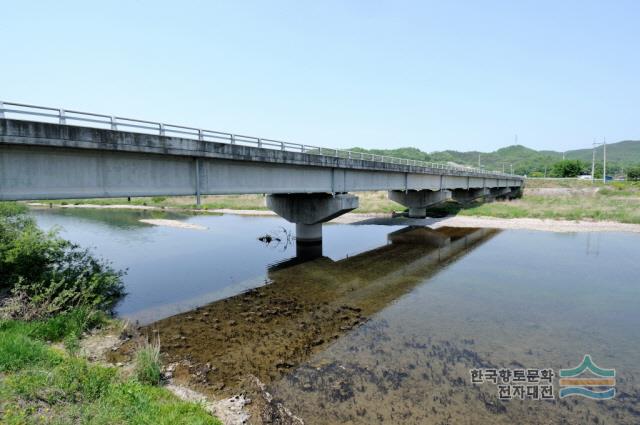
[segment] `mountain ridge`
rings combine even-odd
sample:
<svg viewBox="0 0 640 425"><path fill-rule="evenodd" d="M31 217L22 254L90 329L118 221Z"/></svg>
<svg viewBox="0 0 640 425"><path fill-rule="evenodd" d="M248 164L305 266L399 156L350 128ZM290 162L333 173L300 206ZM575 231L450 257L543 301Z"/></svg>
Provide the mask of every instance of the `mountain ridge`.
<svg viewBox="0 0 640 425"><path fill-rule="evenodd" d="M480 166L486 169L511 171L513 165L513 172L522 175L536 173L545 173L546 170L550 170L553 164L563 159L579 160L590 165L592 160L592 148L571 150L564 152L549 150L536 150L519 144L504 147L492 152L470 151L464 152L449 150L426 152L414 147L407 147L392 149L365 149L357 147L350 149L353 151L393 156L402 158L435 162L441 162L474 167ZM640 140L625 140L607 144L607 169L613 172L618 172L623 168L640 165ZM603 147L599 145L596 149L596 163L601 165L603 156Z"/></svg>

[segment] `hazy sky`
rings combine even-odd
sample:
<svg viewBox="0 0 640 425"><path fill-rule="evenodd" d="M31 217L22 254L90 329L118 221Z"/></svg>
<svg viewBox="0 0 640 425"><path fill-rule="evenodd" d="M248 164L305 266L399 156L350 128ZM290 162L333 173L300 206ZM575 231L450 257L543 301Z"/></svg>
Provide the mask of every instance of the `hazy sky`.
<svg viewBox="0 0 640 425"><path fill-rule="evenodd" d="M274 1L77 1L0 0L0 99L143 118L332 147L385 148L415 146L425 150L492 150L513 143L516 133L520 143L533 148L561 150L588 147L595 136L609 140L640 139L640 1Z"/></svg>

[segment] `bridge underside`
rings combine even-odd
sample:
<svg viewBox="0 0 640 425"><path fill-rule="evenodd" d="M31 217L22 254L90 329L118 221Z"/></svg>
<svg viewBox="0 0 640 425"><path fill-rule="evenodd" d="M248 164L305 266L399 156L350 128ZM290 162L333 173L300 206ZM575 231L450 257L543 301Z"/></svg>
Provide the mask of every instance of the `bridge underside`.
<svg viewBox="0 0 640 425"><path fill-rule="evenodd" d="M160 136L52 124L0 119L0 200L65 199L141 196L242 194L258 193L268 194L268 205L287 220L298 224L299 235L309 240L321 239L321 223L357 207L357 197L345 194L357 191L388 191L390 198L408 207L411 216L424 216L428 206L451 198L463 202L486 196L509 196L522 190L523 180L518 177L396 164L339 158Z"/></svg>

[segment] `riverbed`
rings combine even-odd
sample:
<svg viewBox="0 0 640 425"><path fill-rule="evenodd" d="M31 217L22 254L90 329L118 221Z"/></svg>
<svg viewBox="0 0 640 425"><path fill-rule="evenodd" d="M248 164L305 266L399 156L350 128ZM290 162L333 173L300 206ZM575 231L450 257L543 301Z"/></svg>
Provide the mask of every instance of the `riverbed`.
<svg viewBox="0 0 640 425"><path fill-rule="evenodd" d="M260 380L276 402L309 424L344 423L356 424L387 423L638 423L640 419L640 308L637 248L640 234L613 232L556 233L516 229L467 228L369 224L325 224L322 250L301 251L292 237L293 225L278 218L229 215L208 216L158 212L87 209L40 209L32 211L42 228L60 227L61 235L112 261L115 268L126 269L126 296L117 307L117 314L140 324L142 332L160 335L165 361L175 365L175 379L212 396L227 396L246 391L248 378ZM553 398L542 400L526 397L501 401L498 385L489 382L471 383L471 369L493 370L566 369L577 367L587 353L600 368L616 370L614 399L598 401L577 397L560 398L558 376L552 379ZM178 220L188 227L155 226L139 220Z"/></svg>

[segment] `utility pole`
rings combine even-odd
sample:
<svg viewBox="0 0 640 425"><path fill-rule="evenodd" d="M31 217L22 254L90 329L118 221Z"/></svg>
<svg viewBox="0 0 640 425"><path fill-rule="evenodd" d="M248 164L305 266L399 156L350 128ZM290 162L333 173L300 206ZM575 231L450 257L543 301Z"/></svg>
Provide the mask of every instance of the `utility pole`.
<svg viewBox="0 0 640 425"><path fill-rule="evenodd" d="M513 164L510 164L511 173L513 176Z"/></svg>
<svg viewBox="0 0 640 425"><path fill-rule="evenodd" d="M596 142L594 138L592 149L592 166L591 170L592 182L593 184L595 180L595 156Z"/></svg>
<svg viewBox="0 0 640 425"><path fill-rule="evenodd" d="M603 175L602 180L603 178L603 183L606 184L606 138L603 138L603 142L602 143L598 143L594 141L593 146L594 144L594 153L595 151L596 146L602 145L603 147ZM594 154L594 161L592 164L592 170L595 170L595 152ZM594 176L592 176L592 181L594 178Z"/></svg>
<svg viewBox="0 0 640 425"><path fill-rule="evenodd" d="M502 173L504 174L505 172L505 164L503 161Z"/></svg>
<svg viewBox="0 0 640 425"><path fill-rule="evenodd" d="M547 166L545 163L544 174L545 179L547 176Z"/></svg>
<svg viewBox="0 0 640 425"><path fill-rule="evenodd" d="M606 184L606 138L603 138L603 183Z"/></svg>
<svg viewBox="0 0 640 425"><path fill-rule="evenodd" d="M478 168L481 168L481 153L479 153L478 156Z"/></svg>

